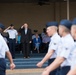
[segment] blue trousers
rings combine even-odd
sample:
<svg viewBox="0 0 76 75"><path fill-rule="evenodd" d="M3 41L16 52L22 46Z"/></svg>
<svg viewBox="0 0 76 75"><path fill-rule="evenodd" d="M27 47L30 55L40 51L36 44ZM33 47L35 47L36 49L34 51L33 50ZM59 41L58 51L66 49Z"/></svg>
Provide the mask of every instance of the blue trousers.
<svg viewBox="0 0 76 75"><path fill-rule="evenodd" d="M6 63L5 59L1 58L0 59L0 75L6 75Z"/></svg>
<svg viewBox="0 0 76 75"><path fill-rule="evenodd" d="M48 75L56 75L58 68L53 71L49 73L51 74ZM48 67L55 59L54 57L53 59L49 59L48 63Z"/></svg>
<svg viewBox="0 0 76 75"><path fill-rule="evenodd" d="M64 66L66 67L62 67L60 70L60 75L65 75L69 72L70 68L70 66Z"/></svg>
<svg viewBox="0 0 76 75"><path fill-rule="evenodd" d="M15 49L16 43L16 39L9 39L9 48L13 59L14 57L15 59Z"/></svg>

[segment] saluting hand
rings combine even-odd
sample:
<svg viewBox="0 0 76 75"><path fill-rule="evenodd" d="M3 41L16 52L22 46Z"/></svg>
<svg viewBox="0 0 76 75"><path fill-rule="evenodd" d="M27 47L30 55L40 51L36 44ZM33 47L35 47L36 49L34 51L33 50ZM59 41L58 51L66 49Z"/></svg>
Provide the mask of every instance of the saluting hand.
<svg viewBox="0 0 76 75"><path fill-rule="evenodd" d="M16 67L14 63L11 63L10 66L11 71L12 70Z"/></svg>
<svg viewBox="0 0 76 75"><path fill-rule="evenodd" d="M42 60L41 62L37 63L37 67L40 67L41 68L43 64Z"/></svg>
<svg viewBox="0 0 76 75"><path fill-rule="evenodd" d="M25 26L23 25L20 27L23 28Z"/></svg>
<svg viewBox="0 0 76 75"><path fill-rule="evenodd" d="M12 27L10 26L7 28L10 29Z"/></svg>

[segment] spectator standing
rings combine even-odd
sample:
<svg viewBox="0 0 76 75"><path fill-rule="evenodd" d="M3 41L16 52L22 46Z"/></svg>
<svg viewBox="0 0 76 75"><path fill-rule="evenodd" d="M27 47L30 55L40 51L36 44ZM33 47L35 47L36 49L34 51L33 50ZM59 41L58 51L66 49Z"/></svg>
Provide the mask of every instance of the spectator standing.
<svg viewBox="0 0 76 75"><path fill-rule="evenodd" d="M4 30L5 33L6 31L9 35L9 48L12 55L13 59L15 59L15 52L16 40L18 34L16 29L14 29L14 25L12 23L9 27Z"/></svg>
<svg viewBox="0 0 76 75"><path fill-rule="evenodd" d="M42 40L43 38L44 37L46 32L46 28L43 28L43 32L41 34Z"/></svg>
<svg viewBox="0 0 76 75"><path fill-rule="evenodd" d="M21 35L19 31L18 30L17 42L16 47L18 51L18 52L22 53L21 44Z"/></svg>
<svg viewBox="0 0 76 75"><path fill-rule="evenodd" d="M20 27L19 31L21 34L21 39L22 47L24 58L29 58L30 49L30 45L32 41L32 34L31 29L28 28L28 24L26 23L25 22L23 26L21 26L21 29Z"/></svg>
<svg viewBox="0 0 76 75"><path fill-rule="evenodd" d="M44 28L42 34L41 33L42 41L42 49L43 51L42 52L46 53L48 49L49 41L50 43L50 38L47 34L46 32L46 28Z"/></svg>
<svg viewBox="0 0 76 75"><path fill-rule="evenodd" d="M18 31L17 42L19 45L21 42L21 35Z"/></svg>
<svg viewBox="0 0 76 75"><path fill-rule="evenodd" d="M41 51L46 53L48 49L49 42L51 41L49 36L45 33L45 34L42 39L42 50L44 51Z"/></svg>

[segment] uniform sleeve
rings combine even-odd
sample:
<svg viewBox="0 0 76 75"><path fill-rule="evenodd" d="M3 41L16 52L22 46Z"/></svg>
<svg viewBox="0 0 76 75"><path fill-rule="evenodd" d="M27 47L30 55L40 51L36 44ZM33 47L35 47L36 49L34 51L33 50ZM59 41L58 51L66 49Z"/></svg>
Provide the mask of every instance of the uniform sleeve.
<svg viewBox="0 0 76 75"><path fill-rule="evenodd" d="M6 52L10 50L9 49L6 43L5 46L5 50Z"/></svg>
<svg viewBox="0 0 76 75"><path fill-rule="evenodd" d="M2 47L2 41L0 39L0 51Z"/></svg>
<svg viewBox="0 0 76 75"><path fill-rule="evenodd" d="M0 37L0 49L2 49L6 51L4 52L9 51L9 49L4 39L2 38L4 37Z"/></svg>
<svg viewBox="0 0 76 75"><path fill-rule="evenodd" d="M2 48L6 51L5 52L9 51L9 49L4 39L1 38L0 43L0 51Z"/></svg>
<svg viewBox="0 0 76 75"><path fill-rule="evenodd" d="M62 50L60 54L61 57L68 58L74 46L71 44L72 45L66 44L65 44L63 48L62 46Z"/></svg>
<svg viewBox="0 0 76 75"><path fill-rule="evenodd" d="M55 41L51 41L50 45L49 43L49 47L48 51L51 50L57 50L59 43L60 40L53 40Z"/></svg>
<svg viewBox="0 0 76 75"><path fill-rule="evenodd" d="M5 52L8 51L9 51L9 49L7 45L7 44L3 38L0 40L2 41Z"/></svg>
<svg viewBox="0 0 76 75"><path fill-rule="evenodd" d="M18 34L17 29L15 32L17 36Z"/></svg>

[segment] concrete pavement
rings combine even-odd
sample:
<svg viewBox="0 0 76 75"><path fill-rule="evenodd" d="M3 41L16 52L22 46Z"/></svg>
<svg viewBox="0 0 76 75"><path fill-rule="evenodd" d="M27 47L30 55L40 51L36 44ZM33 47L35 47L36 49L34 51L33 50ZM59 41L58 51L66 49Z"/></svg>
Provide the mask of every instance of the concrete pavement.
<svg viewBox="0 0 76 75"><path fill-rule="evenodd" d="M43 70L43 68L41 69L42 68L38 69L21 69L9 70L6 71L6 75L41 75L41 74Z"/></svg>

